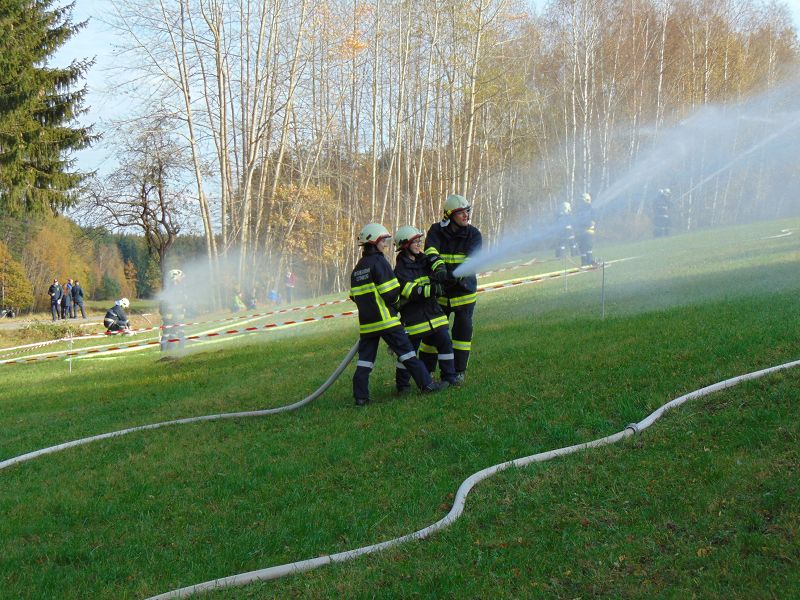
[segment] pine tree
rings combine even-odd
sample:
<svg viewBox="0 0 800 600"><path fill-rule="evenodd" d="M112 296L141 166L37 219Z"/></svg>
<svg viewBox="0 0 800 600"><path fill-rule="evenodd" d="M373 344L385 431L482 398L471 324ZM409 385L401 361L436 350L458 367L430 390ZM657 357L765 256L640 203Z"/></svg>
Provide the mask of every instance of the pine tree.
<svg viewBox="0 0 800 600"><path fill-rule="evenodd" d="M82 80L92 61L74 61L65 68L51 67L47 62L61 46L86 24L71 22L73 3L63 7L54 6L55 0L1 0L0 5L0 210L13 214L54 212L72 205L76 199L76 190L87 175L73 170L72 152L86 148L95 140L90 127L73 127L76 117L85 112L82 106L86 92L85 86L76 90L75 86Z"/></svg>

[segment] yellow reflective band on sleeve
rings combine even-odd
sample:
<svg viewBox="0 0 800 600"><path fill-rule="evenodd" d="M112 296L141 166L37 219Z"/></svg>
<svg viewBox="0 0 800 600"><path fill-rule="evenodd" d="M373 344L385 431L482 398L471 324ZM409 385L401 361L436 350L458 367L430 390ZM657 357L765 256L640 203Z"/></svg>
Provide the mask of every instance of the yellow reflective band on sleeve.
<svg viewBox="0 0 800 600"><path fill-rule="evenodd" d="M434 354L438 354L438 350L435 347L425 343L421 343L419 348L419 352L423 353Z"/></svg>
<svg viewBox="0 0 800 600"><path fill-rule="evenodd" d="M400 325L400 320L396 317L390 317L389 319L374 323L364 324L360 325L359 330L361 334L366 334L384 330Z"/></svg>
<svg viewBox="0 0 800 600"><path fill-rule="evenodd" d="M436 271L437 270L441 267L445 265L444 261L440 259L434 262L431 266L432 271Z"/></svg>
<svg viewBox="0 0 800 600"><path fill-rule="evenodd" d="M407 283L406 283L401 292L402 297L409 299L415 286L415 282L409 282Z"/></svg>
<svg viewBox="0 0 800 600"><path fill-rule="evenodd" d="M462 341L453 339L452 342L454 350L471 351L471 341Z"/></svg>
<svg viewBox="0 0 800 600"><path fill-rule="evenodd" d="M465 262L467 257L465 254L440 254L440 257L448 264L461 264Z"/></svg>
<svg viewBox="0 0 800 600"><path fill-rule="evenodd" d="M449 300L449 306L454 307L467 305L476 302L477 298L477 293L474 293L459 297L449 298L440 298L439 301L441 305L447 306Z"/></svg>
<svg viewBox="0 0 800 600"><path fill-rule="evenodd" d="M424 253L429 256L434 255L438 255L439 253L437 248L431 246L430 248L425 249Z"/></svg>
<svg viewBox="0 0 800 600"><path fill-rule="evenodd" d="M382 294L392 290L400 287L398 280L395 278L387 281L381 284L376 287L378 293Z"/></svg>
<svg viewBox="0 0 800 600"><path fill-rule="evenodd" d="M376 289L374 283L370 282L370 283L364 285L351 288L351 295L354 296L362 295L373 292Z"/></svg>

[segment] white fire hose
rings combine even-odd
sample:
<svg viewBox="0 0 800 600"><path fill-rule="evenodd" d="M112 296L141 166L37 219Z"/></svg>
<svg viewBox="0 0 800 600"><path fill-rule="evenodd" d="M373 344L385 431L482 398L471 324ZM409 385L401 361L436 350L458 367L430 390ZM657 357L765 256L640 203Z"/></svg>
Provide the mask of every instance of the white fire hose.
<svg viewBox="0 0 800 600"><path fill-rule="evenodd" d="M49 454L101 440L126 435L133 432L156 429L168 426L186 424L204 421L263 416L296 410L310 403L324 393L336 380L351 361L357 352L358 344L357 341L339 365L330 376L320 387L307 397L294 403L276 408L192 417L138 426L84 438L41 449L11 458L0 462L0 470Z"/></svg>
<svg viewBox="0 0 800 600"><path fill-rule="evenodd" d="M187 597L202 592L243 585L255 582L276 579L284 576L311 570L329 564L349 561L364 555L391 548L412 540L422 539L448 526L458 519L463 512L467 496L475 485L497 473L512 467L521 467L574 453L586 449L612 444L637 434L650 426L666 412L689 401L738 384L745 381L759 378L778 371L800 366L800 360L787 363L731 378L702 388L679 397L663 405L640 422L628 425L623 431L591 441L540 453L494 465L479 471L464 480L458 489L451 510L444 518L422 529L390 540L337 553L247 572L192 585L151 597L146 600L162 600Z"/></svg>

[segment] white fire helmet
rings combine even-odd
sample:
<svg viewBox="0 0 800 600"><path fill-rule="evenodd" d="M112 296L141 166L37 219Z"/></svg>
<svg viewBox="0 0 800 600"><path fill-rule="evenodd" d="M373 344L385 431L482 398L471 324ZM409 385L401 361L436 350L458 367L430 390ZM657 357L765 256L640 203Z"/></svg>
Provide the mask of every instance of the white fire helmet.
<svg viewBox="0 0 800 600"><path fill-rule="evenodd" d="M412 226L408 225L399 228L395 235L395 244L398 252L404 250L415 240L424 236L423 232Z"/></svg>
<svg viewBox="0 0 800 600"><path fill-rule="evenodd" d="M118 305L125 309L127 309L130 305L130 303L128 298L123 298L118 301Z"/></svg>
<svg viewBox="0 0 800 600"><path fill-rule="evenodd" d="M444 204L443 214L446 219L449 219L454 213L462 211L470 211L471 207L469 203L463 195L453 194L448 196Z"/></svg>
<svg viewBox="0 0 800 600"><path fill-rule="evenodd" d="M357 241L359 245L376 244L382 239L391 237L387 229L383 225L376 223L371 223L364 226L358 235Z"/></svg>

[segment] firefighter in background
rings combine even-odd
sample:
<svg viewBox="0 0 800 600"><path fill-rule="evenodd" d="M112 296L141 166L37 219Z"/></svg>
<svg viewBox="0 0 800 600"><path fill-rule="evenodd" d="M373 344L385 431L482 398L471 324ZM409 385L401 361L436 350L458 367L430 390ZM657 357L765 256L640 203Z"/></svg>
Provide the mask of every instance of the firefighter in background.
<svg viewBox="0 0 800 600"><path fill-rule="evenodd" d="M557 241L555 255L556 258L561 258L566 256L568 249L573 256L576 251L574 230L572 224L573 217L571 204L565 201L560 206L556 221L556 229Z"/></svg>
<svg viewBox="0 0 800 600"><path fill-rule="evenodd" d="M396 249L398 253L394 273L400 285L400 311L402 323L415 351L419 349L421 342L437 353L427 352L419 354L429 373L435 372L437 358L440 366L442 380L452 385L461 384L456 378L452 341L450 337L448 319L437 300L445 292L442 283L430 279L434 274L430 266L430 258L423 253L423 232L412 226L405 226L398 229L395 236ZM398 361L396 372L396 381L397 391L402 394L410 391L410 375L407 369ZM440 263L441 278L446 277L446 267Z"/></svg>
<svg viewBox="0 0 800 600"><path fill-rule="evenodd" d="M438 301L447 317L453 314L452 338L457 382L463 383L472 346L473 328L473 314L477 297L477 278L475 274L456 278L453 274L454 270L482 248L482 236L479 230L470 223L471 206L462 195L449 195L444 204L444 218L441 222L432 224L426 236L425 253L429 258L431 267L438 282L444 283L444 295L439 297ZM436 353L436 349L425 344L421 344L419 353ZM447 268L443 274L439 267L442 263Z"/></svg>
<svg viewBox="0 0 800 600"><path fill-rule="evenodd" d="M654 237L664 237L669 235L670 221L670 215L669 217L671 198L671 191L669 188L659 189L659 196L654 200L653 214Z"/></svg>
<svg viewBox="0 0 800 600"><path fill-rule="evenodd" d="M364 406L370 401L369 388L369 377L374 366L380 339L384 340L410 374L422 392L436 392L447 387L447 382L437 383L433 381L426 367L417 356L409 339L401 324L396 307L400 296L400 286L384 253L391 236L382 224L372 223L364 226L358 236L358 244L363 248L361 257L351 275L351 290L350 297L358 307L360 339L358 349L358 360L353 379L353 392L356 406Z"/></svg>
<svg viewBox="0 0 800 600"><path fill-rule="evenodd" d="M595 218L591 195L588 193L584 193L575 213L575 221L576 241L578 249L581 255L581 266L592 266L597 264L593 255L593 250L595 231Z"/></svg>
<svg viewBox="0 0 800 600"><path fill-rule="evenodd" d="M162 322L160 344L160 350L164 352L171 348L175 348L182 349L185 345L185 334L183 323L186 317L186 293L184 287L184 273L178 269L173 269L168 272L164 288L161 294L160 312L162 316Z"/></svg>
<svg viewBox="0 0 800 600"><path fill-rule="evenodd" d="M127 332L130 328L129 318L124 311L131 305L126 297L116 301L113 307L108 310L104 318L104 324L108 333L113 332Z"/></svg>

